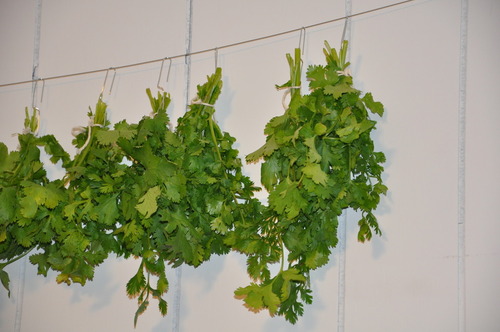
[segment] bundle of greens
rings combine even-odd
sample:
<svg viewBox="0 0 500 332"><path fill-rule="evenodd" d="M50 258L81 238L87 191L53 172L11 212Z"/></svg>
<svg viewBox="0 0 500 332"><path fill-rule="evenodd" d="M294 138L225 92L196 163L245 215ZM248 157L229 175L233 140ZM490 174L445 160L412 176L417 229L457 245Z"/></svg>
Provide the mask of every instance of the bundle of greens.
<svg viewBox="0 0 500 332"><path fill-rule="evenodd" d="M236 139L220 129L214 118L214 105L222 89L221 71L219 67L198 90L197 100L179 121L175 131L169 129L169 118L166 112L170 99L168 93L159 93L156 98L147 90L153 112L134 125L125 121L117 122L112 129L107 118L107 105L99 98L94 112L89 112L89 125L76 130L73 144L79 151L72 160L53 136L36 137L33 133L38 123L34 113L31 117L27 115L25 133L19 135L20 149L9 153L5 145L0 145L0 259L5 262L0 265L0 276L3 285L9 290L9 277L3 268L36 249L29 262L38 266L38 273L46 276L49 270L58 271L57 283L77 283L83 285L94 277L94 269L110 255L141 258L138 270L126 285L128 296L138 298L139 305L134 321L148 307L150 298L157 298L160 311L164 316L167 312L167 302L161 297L169 290L165 269L167 264L177 267L183 264L197 266L210 259L212 254L227 254L232 248L224 242L226 233L234 229L234 224L250 222L259 217L262 209L260 202L253 197L255 191L259 190L243 172L237 149L232 148ZM62 180L49 181L40 158L40 147L44 147L54 163L60 162L66 173ZM156 276L156 286L152 285L151 276Z"/></svg>
<svg viewBox="0 0 500 332"><path fill-rule="evenodd" d="M307 71L310 93L304 96L300 93L302 64L299 50L288 56L291 80L278 88L287 90L291 98L284 114L271 119L265 128L266 144L246 158L247 162L264 161L261 166L261 183L269 193L268 204L264 205L253 196L259 190L243 172L242 163L234 146L235 138L220 129L214 117L214 105L222 90L222 73L220 68L196 89L198 95L172 131L167 111L171 96L164 92L155 97L146 89L153 112L133 125L121 120L112 127L107 119L107 105L99 98L94 111L90 110L88 126L75 129L73 143L78 152L72 159L52 135L37 137L38 122L37 109L30 115L26 109L25 129L19 136L19 150L9 152L4 144L0 142L0 261L0 281L9 291L9 277L4 267L31 253L30 262L38 267L38 273L46 277L49 270L58 271L57 283L84 283L93 279L95 268L111 255L140 258L138 270L126 285L127 294L139 301L133 324L147 308L151 299L156 297L161 314L167 314L167 302L162 298L168 290L167 265L175 267L185 264L196 267L209 260L212 254L223 255L233 250L247 255L248 272L253 281L249 286L239 288L234 292L252 310L268 309L271 315L282 315L293 324L304 311L303 304L312 302L309 280L310 271L325 265L337 241L338 218L347 207L360 211L358 239L362 242L381 232L373 212L387 189L382 182L384 154L375 150L370 134L376 123L369 118L369 112L382 116L383 104L374 101L370 93L363 94L354 88L347 70L345 42L338 53L326 43L326 65L310 66ZM62 179L50 180L40 158L41 149L66 172ZM279 264L279 272L272 277L271 271L274 264Z"/></svg>
<svg viewBox="0 0 500 332"><path fill-rule="evenodd" d="M338 244L337 234L338 218L344 209L351 208L360 212L358 239L363 242L372 238L372 232L381 233L373 211L387 189L381 179L385 157L383 153L374 151L374 143L369 134L375 127L375 122L369 118L369 111L380 116L384 113L382 104L374 101L370 92L361 97L361 92L353 88L352 78L345 72L348 66L346 62L347 42L344 42L339 53L325 44L326 65L310 66L307 71L310 93L301 96L301 67L300 50L296 49L294 58L287 54L291 79L279 88L289 89L291 100L284 114L271 119L265 127L266 143L260 148L246 157L247 162L264 161L261 166L261 183L269 191L268 203L259 227L253 225L251 235L243 238L235 233L229 244L248 255L248 272L255 282L246 287L237 289L235 294L244 300L247 306L254 310L268 309L271 315L282 315L293 324L303 312L303 303L311 303L312 299L308 281L310 271L327 264L332 249ZM276 276L271 277L269 266L280 261L280 269Z"/></svg>
<svg viewBox="0 0 500 332"><path fill-rule="evenodd" d="M54 237L64 236L66 226L62 218L62 210L68 198L68 194L62 184L62 180L50 181L43 164L40 160L40 149L44 148L53 163L61 161L64 166L69 163L69 156L58 143L54 136L50 135L38 137L34 134L38 131L38 110L34 108L31 116L26 108L25 127L23 133L18 135L19 149L9 152L5 144L0 143L0 260L5 262L0 263L0 278L3 285L8 291L10 297L9 277L4 268L8 265L27 255L35 248L50 246Z"/></svg>

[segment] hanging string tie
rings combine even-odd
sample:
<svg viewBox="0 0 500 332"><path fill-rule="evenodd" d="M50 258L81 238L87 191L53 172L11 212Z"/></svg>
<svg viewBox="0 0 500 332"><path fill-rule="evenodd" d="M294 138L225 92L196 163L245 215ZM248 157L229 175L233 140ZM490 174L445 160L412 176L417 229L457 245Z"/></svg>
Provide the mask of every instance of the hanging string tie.
<svg viewBox="0 0 500 332"><path fill-rule="evenodd" d="M284 109L286 110L288 109L288 105L286 103L286 97L290 94L292 89L299 89L302 87L300 86L293 86L287 87L289 86L285 86L281 87L278 87L277 90L281 90L285 89L285 91L282 98L282 104Z"/></svg>
<svg viewBox="0 0 500 332"><path fill-rule="evenodd" d="M350 68L346 68L345 70L341 71L337 71L337 74L345 76L352 76L351 73Z"/></svg>
<svg viewBox="0 0 500 332"><path fill-rule="evenodd" d="M87 138L83 146L78 149L77 148L77 153L79 153L85 149L88 145L90 142L92 131L92 127L103 127L103 125L94 123L94 117L90 117L88 123L88 127L79 126L73 127L71 132L73 136L77 136L82 133L83 133L88 130L88 133Z"/></svg>
<svg viewBox="0 0 500 332"><path fill-rule="evenodd" d="M191 101L191 105L201 105L210 107L214 107L214 105L207 103L204 102L197 98L196 98Z"/></svg>

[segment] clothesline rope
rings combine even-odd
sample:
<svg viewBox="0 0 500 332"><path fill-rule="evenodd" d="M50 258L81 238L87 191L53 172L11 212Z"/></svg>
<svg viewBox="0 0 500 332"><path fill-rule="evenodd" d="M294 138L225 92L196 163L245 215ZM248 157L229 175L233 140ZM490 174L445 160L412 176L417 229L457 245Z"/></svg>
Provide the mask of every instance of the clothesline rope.
<svg viewBox="0 0 500 332"><path fill-rule="evenodd" d="M205 53L218 51L224 49L234 47L241 45L269 39L296 32L304 31L308 29L320 26L367 14L383 10L416 1L417 0L407 0L387 5L345 16L326 21L321 22L269 35L251 39L203 50L172 56L140 62L119 66L93 70L69 74L48 77L29 80L3 84L0 84L0 88L5 87L31 83L38 81L43 81L59 79L103 72L111 70L118 70L133 67L140 66L163 61L167 59L176 59Z"/></svg>

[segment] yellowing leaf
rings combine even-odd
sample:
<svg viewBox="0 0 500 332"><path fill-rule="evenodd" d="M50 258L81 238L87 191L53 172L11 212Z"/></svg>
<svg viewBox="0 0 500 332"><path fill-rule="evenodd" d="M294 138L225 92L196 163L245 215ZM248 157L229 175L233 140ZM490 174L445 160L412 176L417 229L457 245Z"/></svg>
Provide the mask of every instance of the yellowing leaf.
<svg viewBox="0 0 500 332"><path fill-rule="evenodd" d="M245 288L240 287L234 292L236 297L244 300L248 307L257 311L261 310L267 307L271 315L275 315L281 302L279 297L272 291L272 283L264 286L253 283Z"/></svg>
<svg viewBox="0 0 500 332"><path fill-rule="evenodd" d="M320 123L316 123L314 127L314 131L316 135L320 136L325 134L327 130L327 128L324 124Z"/></svg>
<svg viewBox="0 0 500 332"><path fill-rule="evenodd" d="M29 219L34 217L35 216L38 209L38 205L35 199L31 196L26 196L20 199L21 211L22 216Z"/></svg>
<svg viewBox="0 0 500 332"><path fill-rule="evenodd" d="M218 218L214 218L210 223L210 225L211 229L218 233L223 234L227 233L228 229L228 228L220 217L216 217Z"/></svg>
<svg viewBox="0 0 500 332"><path fill-rule="evenodd" d="M5 227L1 227L0 230L0 243L5 241L7 238L7 232Z"/></svg>

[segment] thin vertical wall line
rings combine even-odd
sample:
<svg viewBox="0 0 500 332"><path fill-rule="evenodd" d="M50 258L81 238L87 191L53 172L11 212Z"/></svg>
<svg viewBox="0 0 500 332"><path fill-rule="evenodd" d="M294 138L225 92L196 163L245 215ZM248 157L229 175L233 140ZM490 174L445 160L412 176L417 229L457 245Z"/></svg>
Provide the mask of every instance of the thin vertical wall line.
<svg viewBox="0 0 500 332"><path fill-rule="evenodd" d="M345 283L346 251L347 225L347 210L344 210L342 219L340 217L338 229L339 241L338 245L339 251L339 259L338 282L338 303L337 332L344 332L345 326ZM352 11L352 5L351 0L345 0L345 13L346 19L342 36L341 45L343 40L350 40L351 29L351 20L350 16ZM349 51L348 56L349 58Z"/></svg>
<svg viewBox="0 0 500 332"><path fill-rule="evenodd" d="M192 24L193 4L193 0L186 0L186 26L185 49L185 88L184 92L185 102L185 109L187 110L190 103L190 95L189 91L190 89L191 67L191 54L190 56L192 45ZM172 332L179 332L180 325L181 309L182 278L182 265L175 269L175 279L176 281L174 291L174 309L172 327Z"/></svg>
<svg viewBox="0 0 500 332"><path fill-rule="evenodd" d="M459 82L459 99L458 122L458 223L457 227L458 237L457 259L458 277L458 328L459 332L465 332L466 328L466 294L465 271L465 209L466 205L465 194L465 178L466 128L466 97L467 65L467 39L468 17L468 0L461 0L460 38Z"/></svg>
<svg viewBox="0 0 500 332"><path fill-rule="evenodd" d="M25 256L20 262L16 303L16 308L14 326L14 332L21 332L22 317L24 302L25 276L28 256ZM39 56L40 46L41 19L42 11L42 0L35 0L35 19L34 42L33 54L32 73L32 80L38 79ZM36 83L32 82L32 105L35 105L36 95Z"/></svg>
<svg viewBox="0 0 500 332"><path fill-rule="evenodd" d="M186 0L186 27L185 50L185 55L186 53L185 60L185 89L184 93L185 95L185 99L186 111L190 102L190 89L191 67L191 62L192 40L192 22L193 8L193 4L192 0Z"/></svg>

